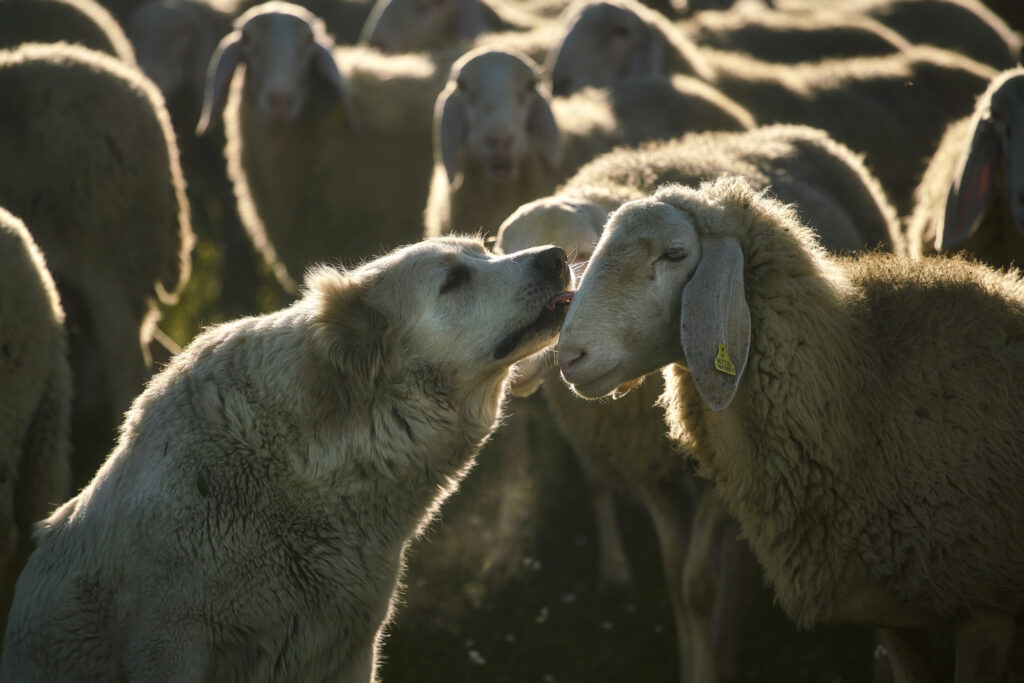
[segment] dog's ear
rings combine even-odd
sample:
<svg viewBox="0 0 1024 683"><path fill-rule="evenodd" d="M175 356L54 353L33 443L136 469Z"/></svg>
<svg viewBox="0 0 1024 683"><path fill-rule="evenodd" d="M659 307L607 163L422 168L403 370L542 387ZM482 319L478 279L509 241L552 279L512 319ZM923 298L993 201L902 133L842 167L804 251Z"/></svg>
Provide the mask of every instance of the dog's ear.
<svg viewBox="0 0 1024 683"><path fill-rule="evenodd" d="M386 315L367 304L368 280L325 267L313 271L307 276L306 285L309 295L314 297L316 311L313 326L314 345L323 356L356 385L373 387L386 362L389 346L389 326Z"/></svg>

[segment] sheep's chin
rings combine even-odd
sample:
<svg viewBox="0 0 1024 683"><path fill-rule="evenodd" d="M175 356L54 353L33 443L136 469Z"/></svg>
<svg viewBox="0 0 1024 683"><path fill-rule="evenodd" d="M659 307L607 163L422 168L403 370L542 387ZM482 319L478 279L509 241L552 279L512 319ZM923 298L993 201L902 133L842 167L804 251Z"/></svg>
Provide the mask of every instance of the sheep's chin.
<svg viewBox="0 0 1024 683"><path fill-rule="evenodd" d="M519 177L520 165L518 161L513 159L508 158L498 159L492 158L485 166L485 171L488 181L495 184L507 184L513 182Z"/></svg>
<svg viewBox="0 0 1024 683"><path fill-rule="evenodd" d="M626 382L620 385L614 390L610 394L613 399L618 399L624 397L643 382L644 377L640 377Z"/></svg>

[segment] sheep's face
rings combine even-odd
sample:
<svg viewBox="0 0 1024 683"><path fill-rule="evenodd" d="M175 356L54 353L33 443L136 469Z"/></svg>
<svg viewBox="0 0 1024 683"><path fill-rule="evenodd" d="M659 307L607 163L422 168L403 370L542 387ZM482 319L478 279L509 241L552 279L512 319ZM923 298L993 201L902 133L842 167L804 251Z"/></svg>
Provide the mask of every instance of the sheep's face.
<svg viewBox="0 0 1024 683"><path fill-rule="evenodd" d="M295 119L305 103L311 82L315 45L313 28L296 16L275 13L256 16L242 27L241 45L247 69L246 74L247 83L254 95L258 111L270 119L282 121L291 121Z"/></svg>
<svg viewBox="0 0 1024 683"><path fill-rule="evenodd" d="M195 16L181 6L150 0L133 11L128 23L127 32L134 48L138 65L143 71L158 87L167 99L181 92L191 89L196 93L201 93L205 72L205 66L213 52L216 43L211 31Z"/></svg>
<svg viewBox="0 0 1024 683"><path fill-rule="evenodd" d="M538 157L546 169L552 169L557 160L558 130L547 97L538 88L539 77L536 69L525 56L499 50L482 50L465 55L452 69L448 85L438 98L437 116L442 158L450 179L454 179L459 170L481 175L486 182L499 185L515 182L528 158ZM460 160L464 156L468 167L462 170Z"/></svg>
<svg viewBox="0 0 1024 683"><path fill-rule="evenodd" d="M650 199L625 204L611 216L583 277L563 327L558 345L559 364L564 378L582 396L592 398L604 396L665 365L682 360L680 337L680 294L701 260L701 243L693 222L677 209Z"/></svg>
<svg viewBox="0 0 1024 683"><path fill-rule="evenodd" d="M585 5L570 23L562 42L549 60L548 70L551 75L552 91L554 95L566 95L588 86L602 87L610 85L620 79L637 76L660 75L664 69L661 56L660 35L638 15L629 9L607 2L597 2Z"/></svg>
<svg viewBox="0 0 1024 683"><path fill-rule="evenodd" d="M551 197L528 203L521 207L506 220L499 229L495 251L510 254L536 247L552 244L562 247L568 255L571 268L578 276L590 258L607 214L603 209L589 202ZM510 391L516 396L526 396L534 392L543 380L543 374L549 365L549 354L539 354L530 357L517 364L510 386Z"/></svg>
<svg viewBox="0 0 1024 683"><path fill-rule="evenodd" d="M360 41L385 53L415 52L433 50L455 41L456 6L454 0L378 0L365 23Z"/></svg>

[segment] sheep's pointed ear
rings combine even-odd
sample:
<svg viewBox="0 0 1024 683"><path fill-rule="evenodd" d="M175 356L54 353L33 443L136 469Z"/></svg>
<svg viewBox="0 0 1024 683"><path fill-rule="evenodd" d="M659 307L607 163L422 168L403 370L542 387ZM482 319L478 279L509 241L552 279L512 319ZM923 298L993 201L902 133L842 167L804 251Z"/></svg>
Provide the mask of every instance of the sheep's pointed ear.
<svg viewBox="0 0 1024 683"><path fill-rule="evenodd" d="M746 366L749 351L751 326L749 310L744 294L742 248L734 238L702 238L702 257L692 277L684 287L682 295L680 333L682 346L688 367L697 389L704 401L715 411L723 410L730 404Z"/></svg>
<svg viewBox="0 0 1024 683"><path fill-rule="evenodd" d="M435 149L439 151L450 184L455 187L461 170L461 154L468 132L468 123L462 95L452 83L438 96L435 107Z"/></svg>
<svg viewBox="0 0 1024 683"><path fill-rule="evenodd" d="M951 249L965 242L975 231L988 206L1002 159L1000 138L991 121L982 117L976 123L969 146L964 152L952 181L947 195L943 222L938 227L936 233L935 248L939 251Z"/></svg>
<svg viewBox="0 0 1024 683"><path fill-rule="evenodd" d="M557 168L560 158L560 130L551 107L550 101L544 92L537 90L529 111L527 121L527 128L539 146L541 154L541 159L547 171L551 172Z"/></svg>
<svg viewBox="0 0 1024 683"><path fill-rule="evenodd" d="M306 288L311 296L315 297L317 309L313 325L314 346L343 374L362 386L373 386L384 366L389 348L389 326L385 315L368 304L366 298L368 283L330 268L325 267L311 272L306 279Z"/></svg>
<svg viewBox="0 0 1024 683"><path fill-rule="evenodd" d="M642 36L635 44L627 66L627 75L631 77L640 76L662 75L665 71L664 56L665 50L664 39L660 32L644 22Z"/></svg>
<svg viewBox="0 0 1024 683"><path fill-rule="evenodd" d="M350 89L345 79L342 75L335 59L331 45L317 41L314 45L314 66L316 73L324 79L336 92L345 115L346 124L351 128L357 127L356 115L352 100Z"/></svg>
<svg viewBox="0 0 1024 683"><path fill-rule="evenodd" d="M236 68L243 59L242 48L242 32L235 29L221 40L212 56L207 70L206 83L202 112L196 131L197 135L202 135L212 127L214 119L219 118L225 105L230 84Z"/></svg>

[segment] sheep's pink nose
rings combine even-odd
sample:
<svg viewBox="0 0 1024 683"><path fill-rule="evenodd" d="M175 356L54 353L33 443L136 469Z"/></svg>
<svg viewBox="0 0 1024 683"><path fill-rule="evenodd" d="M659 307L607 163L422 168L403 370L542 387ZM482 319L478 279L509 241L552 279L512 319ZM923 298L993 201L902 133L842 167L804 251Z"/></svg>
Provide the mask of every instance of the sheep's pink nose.
<svg viewBox="0 0 1024 683"><path fill-rule="evenodd" d="M558 361L560 369L565 374L572 366L586 355L584 349L572 346L565 346L559 345L558 350Z"/></svg>
<svg viewBox="0 0 1024 683"><path fill-rule="evenodd" d="M288 116L291 112L292 105L294 100L291 94L278 92L269 93L267 100L271 111L274 116L283 118Z"/></svg>

